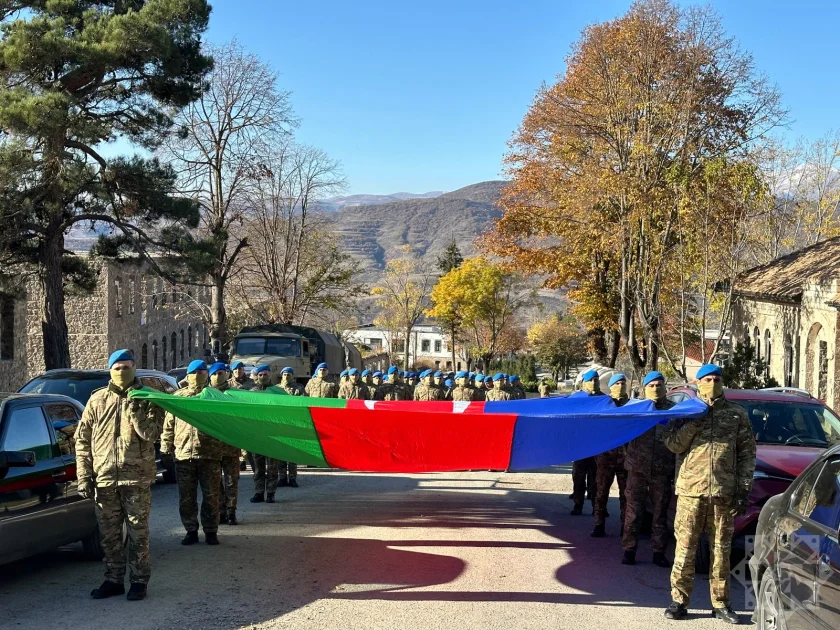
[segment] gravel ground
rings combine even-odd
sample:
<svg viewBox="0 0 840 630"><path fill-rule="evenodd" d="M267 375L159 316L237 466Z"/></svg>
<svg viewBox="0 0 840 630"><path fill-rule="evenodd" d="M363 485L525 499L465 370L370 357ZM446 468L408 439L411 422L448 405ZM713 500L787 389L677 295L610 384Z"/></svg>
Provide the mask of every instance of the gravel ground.
<svg viewBox="0 0 840 630"><path fill-rule="evenodd" d="M375 475L301 469L299 489L279 488L277 504L249 504L252 485L250 473L242 476L239 527L220 526L221 546L182 546L176 486L158 484L153 489L152 536L152 576L146 601L134 603L119 597L95 602L87 594L102 581L102 565L83 559L79 545L0 567L0 627L9 628L207 629L211 628L378 629L556 629L648 628L670 626L661 614L670 601L668 571L652 565L647 540L641 542L638 566L621 566L617 499L611 500L606 539L590 539L591 516L570 517L571 480L568 466L532 473L473 472L418 475ZM691 615L681 628L724 628L724 623L711 619L707 579L699 575ZM734 605L744 613L746 594L738 585L733 590Z"/></svg>

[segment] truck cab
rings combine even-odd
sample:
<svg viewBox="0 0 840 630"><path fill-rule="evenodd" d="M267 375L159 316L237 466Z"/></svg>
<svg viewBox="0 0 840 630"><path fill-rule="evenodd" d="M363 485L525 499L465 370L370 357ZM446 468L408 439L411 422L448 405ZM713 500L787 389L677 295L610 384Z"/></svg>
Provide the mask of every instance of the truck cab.
<svg viewBox="0 0 840 630"><path fill-rule="evenodd" d="M310 344L308 339L300 335L292 333L259 331L261 332L240 332L233 340L231 351L231 362L238 360L255 366L268 365L271 370L271 381L273 385L279 382L281 370L285 367L293 368L297 380L302 381L308 380L311 375Z"/></svg>

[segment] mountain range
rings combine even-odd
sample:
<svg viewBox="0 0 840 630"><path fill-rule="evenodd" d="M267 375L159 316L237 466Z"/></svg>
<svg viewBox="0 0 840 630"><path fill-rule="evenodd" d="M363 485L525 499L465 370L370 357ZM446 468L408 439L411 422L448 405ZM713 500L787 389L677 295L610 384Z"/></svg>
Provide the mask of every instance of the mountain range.
<svg viewBox="0 0 840 630"><path fill-rule="evenodd" d="M335 211L347 207L352 207L366 205L375 205L388 203L410 199L425 198L433 198L445 194L442 190L418 194L402 192L384 195L362 194L358 194L346 196L337 196L321 200L317 204L323 209L329 211Z"/></svg>

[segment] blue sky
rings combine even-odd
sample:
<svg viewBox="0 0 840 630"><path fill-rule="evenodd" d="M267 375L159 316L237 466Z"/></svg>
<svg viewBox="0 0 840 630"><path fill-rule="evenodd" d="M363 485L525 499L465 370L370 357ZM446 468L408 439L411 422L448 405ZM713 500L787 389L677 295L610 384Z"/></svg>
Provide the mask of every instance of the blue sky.
<svg viewBox="0 0 840 630"><path fill-rule="evenodd" d="M294 108L303 121L297 138L324 150L342 162L352 193L424 192L431 190L452 190L475 182L500 178L506 143L519 123L539 86L564 71L564 59L586 25L623 15L630 0L553 0L484 1L464 0L412 2L361 0L310 0L306 3L283 0L211 0L214 7L208 39L217 43L237 36L243 45L274 65L281 74L281 86L291 91ZM837 78L836 30L840 20L840 3L829 0L711 0L729 33L754 55L757 66L781 88L793 121L786 135L814 137L837 125L840 82Z"/></svg>

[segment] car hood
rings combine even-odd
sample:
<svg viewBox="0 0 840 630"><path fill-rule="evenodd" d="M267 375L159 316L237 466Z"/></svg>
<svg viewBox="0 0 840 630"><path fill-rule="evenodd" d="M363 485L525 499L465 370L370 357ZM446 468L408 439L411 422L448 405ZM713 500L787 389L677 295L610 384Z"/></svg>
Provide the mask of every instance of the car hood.
<svg viewBox="0 0 840 630"><path fill-rule="evenodd" d="M756 470L772 475L796 477L820 455L825 450L821 448L803 447L778 445L769 445L757 444Z"/></svg>

